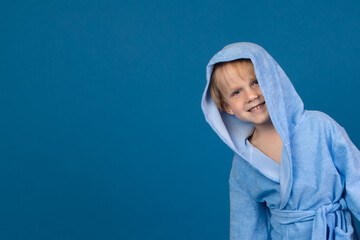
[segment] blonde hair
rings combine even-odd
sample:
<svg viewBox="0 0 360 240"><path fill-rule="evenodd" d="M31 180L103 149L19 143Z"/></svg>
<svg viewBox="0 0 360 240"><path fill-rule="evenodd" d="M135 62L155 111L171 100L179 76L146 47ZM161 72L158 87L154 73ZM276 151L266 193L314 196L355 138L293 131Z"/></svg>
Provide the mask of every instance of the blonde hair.
<svg viewBox="0 0 360 240"><path fill-rule="evenodd" d="M235 70L237 74L238 74L240 78L244 78L248 76L255 76L255 72L254 67L250 59L238 59L233 61L225 62L220 62L215 64L213 70L211 77L210 82L209 88L211 96L216 105L219 110L224 110L224 106L225 102L224 97L222 93L220 82L224 80L226 84L226 74L229 70L229 67Z"/></svg>

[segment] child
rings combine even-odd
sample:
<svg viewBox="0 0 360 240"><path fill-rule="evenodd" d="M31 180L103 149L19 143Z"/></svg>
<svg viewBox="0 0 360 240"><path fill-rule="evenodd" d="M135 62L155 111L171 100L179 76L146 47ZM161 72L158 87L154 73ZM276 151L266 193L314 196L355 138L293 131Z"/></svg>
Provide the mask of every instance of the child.
<svg viewBox="0 0 360 240"><path fill-rule="evenodd" d="M236 43L227 46L215 55L207 66L207 83L202 99L202 107L206 120L219 136L235 153L229 181L230 187L230 239L311 239L315 240L328 239L354 239L354 231L350 211L360 220L360 152L351 141L343 128L327 115L321 112L304 110L303 103L287 76L271 56L260 46L250 43Z"/></svg>

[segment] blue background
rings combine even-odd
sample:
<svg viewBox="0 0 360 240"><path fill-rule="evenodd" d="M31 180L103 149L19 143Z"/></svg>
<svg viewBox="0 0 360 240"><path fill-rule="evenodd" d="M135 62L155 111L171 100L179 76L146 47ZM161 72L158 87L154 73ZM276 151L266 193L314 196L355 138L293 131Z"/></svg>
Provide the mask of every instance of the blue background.
<svg viewBox="0 0 360 240"><path fill-rule="evenodd" d="M320 110L330 115L344 127L355 144L360 147L360 115L358 106L360 81L360 1L201 1L197 0L169 1L162 0L54 1L23 1L4 2L0 9L0 110L0 239L229 239L229 213L228 178L231 166L232 152L215 134L205 122L200 107L201 94L205 85L205 67L211 56L227 44L240 41L254 42L264 47L277 61L292 81L307 109Z"/></svg>

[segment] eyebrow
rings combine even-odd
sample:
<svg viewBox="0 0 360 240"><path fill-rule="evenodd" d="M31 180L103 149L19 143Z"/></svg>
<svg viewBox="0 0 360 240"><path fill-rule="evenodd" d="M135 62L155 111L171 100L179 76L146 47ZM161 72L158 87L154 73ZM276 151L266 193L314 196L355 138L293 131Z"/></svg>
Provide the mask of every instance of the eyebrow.
<svg viewBox="0 0 360 240"><path fill-rule="evenodd" d="M229 96L232 96L235 91L243 90L243 87L236 87L234 88L229 88ZM253 78L252 76L249 82L250 82L250 86L253 82L258 81L256 77L254 76Z"/></svg>
<svg viewBox="0 0 360 240"><path fill-rule="evenodd" d="M230 91L235 91L241 89L243 89L243 87L236 87L234 88L230 88ZM250 82L249 80L250 84L251 84L256 81L258 81L256 77L252 77L254 78L251 78Z"/></svg>

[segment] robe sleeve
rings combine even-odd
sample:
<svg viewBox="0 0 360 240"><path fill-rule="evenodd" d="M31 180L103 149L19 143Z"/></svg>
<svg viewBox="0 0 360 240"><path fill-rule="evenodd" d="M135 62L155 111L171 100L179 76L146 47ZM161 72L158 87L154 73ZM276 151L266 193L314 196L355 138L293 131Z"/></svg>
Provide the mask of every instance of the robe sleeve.
<svg viewBox="0 0 360 240"><path fill-rule="evenodd" d="M262 240L270 239L269 226L270 226L268 221L269 213L266 204L257 202L251 197L243 190L239 188L231 176L229 181L230 185L230 240L239 240L237 239L246 240L251 240L255 239Z"/></svg>
<svg viewBox="0 0 360 240"><path fill-rule="evenodd" d="M350 139L344 128L338 125L337 129L336 134L333 138L333 149L334 163L339 172L345 181L345 199L349 209L356 218L360 221L360 152Z"/></svg>

